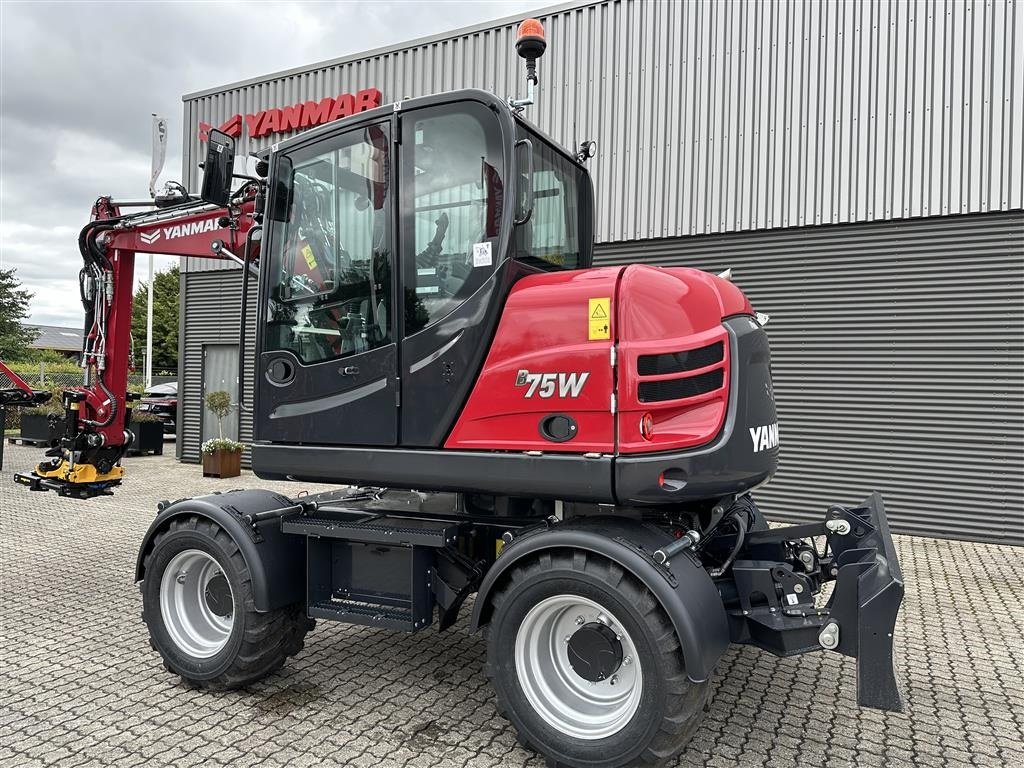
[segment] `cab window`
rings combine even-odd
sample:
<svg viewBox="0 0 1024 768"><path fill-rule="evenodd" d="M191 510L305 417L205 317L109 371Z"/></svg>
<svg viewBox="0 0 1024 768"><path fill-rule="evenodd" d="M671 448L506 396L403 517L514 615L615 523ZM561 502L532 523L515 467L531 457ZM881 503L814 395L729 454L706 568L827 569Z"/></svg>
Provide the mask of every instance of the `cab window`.
<svg viewBox="0 0 1024 768"><path fill-rule="evenodd" d="M524 168L519 179L520 189L526 189L531 182L533 189L533 210L530 219L516 227L515 245L517 258L546 270L559 269L571 270L581 266L581 252L583 237L581 233L580 200L581 185L586 182L584 171L574 162L548 144L544 139L520 127L519 139L529 139L533 146L533 178L528 178Z"/></svg>
<svg viewBox="0 0 1024 768"><path fill-rule="evenodd" d="M409 112L402 117L403 131L403 261L405 293L405 334L410 335L447 315L486 282L500 259L499 240L504 200L504 169L500 131L495 115L482 104L469 102Z"/></svg>
<svg viewBox="0 0 1024 768"><path fill-rule="evenodd" d="M391 300L390 151L387 123L352 131L309 148L301 149L278 160L278 182L272 203L273 245L268 275L269 306L266 350L292 350L303 362L310 363L352 355L390 343L393 339Z"/></svg>

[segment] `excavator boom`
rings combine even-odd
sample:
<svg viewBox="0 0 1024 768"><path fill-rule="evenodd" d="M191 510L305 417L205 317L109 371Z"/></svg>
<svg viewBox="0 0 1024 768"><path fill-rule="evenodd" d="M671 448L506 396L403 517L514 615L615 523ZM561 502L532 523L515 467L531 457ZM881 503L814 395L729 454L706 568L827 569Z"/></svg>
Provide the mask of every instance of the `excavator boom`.
<svg viewBox="0 0 1024 768"><path fill-rule="evenodd" d="M128 391L128 373L135 368L131 327L134 266L137 252L232 260L241 263L254 259L251 235L259 218L263 182L253 179L234 194L226 207L187 198L172 207L125 214L117 202L101 196L93 206L91 219L78 238L84 263L79 275L80 295L85 313L81 385L61 392L66 428L58 446L51 449L33 472L15 474L16 481L35 490L54 490L63 495L85 498L106 493L121 481L123 470L119 463L133 441L129 426L132 397Z"/></svg>

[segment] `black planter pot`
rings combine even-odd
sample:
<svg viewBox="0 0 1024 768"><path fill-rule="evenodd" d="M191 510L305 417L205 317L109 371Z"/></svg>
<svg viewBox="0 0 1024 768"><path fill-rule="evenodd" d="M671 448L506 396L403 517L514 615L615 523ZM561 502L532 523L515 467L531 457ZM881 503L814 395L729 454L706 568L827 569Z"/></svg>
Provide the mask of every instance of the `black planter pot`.
<svg viewBox="0 0 1024 768"><path fill-rule="evenodd" d="M128 453L132 455L147 453L162 455L163 451L163 424L158 421L133 422L129 424L129 429L135 437Z"/></svg>
<svg viewBox="0 0 1024 768"><path fill-rule="evenodd" d="M54 447L63 435L65 430L65 419L61 417L51 421L49 415L34 413L22 413L20 417L20 432L22 440L44 443Z"/></svg>

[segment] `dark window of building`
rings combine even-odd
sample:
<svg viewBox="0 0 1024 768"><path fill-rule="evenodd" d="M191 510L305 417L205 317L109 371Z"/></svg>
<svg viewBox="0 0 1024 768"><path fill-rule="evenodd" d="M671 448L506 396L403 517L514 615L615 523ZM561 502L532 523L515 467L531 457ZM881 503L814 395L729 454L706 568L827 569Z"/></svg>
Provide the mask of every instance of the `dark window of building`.
<svg viewBox="0 0 1024 768"><path fill-rule="evenodd" d="M390 145L388 124L380 124L346 133L309 148L302 148L279 160L280 179L274 202L274 234L272 259L268 272L270 309L266 350L289 349L307 363L348 356L390 343L393 335L391 305Z"/></svg>
<svg viewBox="0 0 1024 768"><path fill-rule="evenodd" d="M498 246L504 201L503 155L500 130L495 115L481 104L468 102L410 112L403 117L403 193L406 204L403 208L405 241L403 252L405 299L405 332L409 335L446 316L485 282L501 257Z"/></svg>

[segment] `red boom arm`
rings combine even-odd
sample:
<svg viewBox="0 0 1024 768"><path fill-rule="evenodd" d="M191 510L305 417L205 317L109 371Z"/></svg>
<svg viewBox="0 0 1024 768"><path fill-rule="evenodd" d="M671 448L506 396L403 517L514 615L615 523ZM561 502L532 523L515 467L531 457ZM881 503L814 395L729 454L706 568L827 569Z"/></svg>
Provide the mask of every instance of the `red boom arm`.
<svg viewBox="0 0 1024 768"><path fill-rule="evenodd" d="M102 424L109 419L111 407L125 414L128 375L132 360L131 323L135 253L143 253L228 259L222 250L213 250L213 243L219 240L229 252L240 256L252 218L253 204L251 198L241 206L237 216L229 216L227 210L210 205L197 205L184 210L155 211L126 218L122 224L96 238L110 260L109 278L112 286L103 302L109 310L105 328L99 312L93 313L93 325L85 330L84 364L87 370L86 385L78 390L86 395L78 419ZM108 425L94 427L108 447L125 443L125 426L116 418ZM101 198L92 209L92 221L116 219L121 213L109 198Z"/></svg>
<svg viewBox="0 0 1024 768"><path fill-rule="evenodd" d="M81 295L86 314L82 364L85 371L83 385L63 391L62 401L66 411L66 432L59 449L48 453L55 458L38 466L32 475L19 475L16 479L36 489L51 488L65 495L92 496L119 482L123 473L119 463L131 442L127 391L129 370L133 368L131 326L134 266L136 252L237 260L244 258L246 235L255 223L255 184L242 199L226 208L198 202L124 216L111 198L100 198L92 208L91 222L83 229L79 242L85 264L80 274Z"/></svg>

